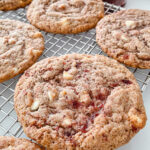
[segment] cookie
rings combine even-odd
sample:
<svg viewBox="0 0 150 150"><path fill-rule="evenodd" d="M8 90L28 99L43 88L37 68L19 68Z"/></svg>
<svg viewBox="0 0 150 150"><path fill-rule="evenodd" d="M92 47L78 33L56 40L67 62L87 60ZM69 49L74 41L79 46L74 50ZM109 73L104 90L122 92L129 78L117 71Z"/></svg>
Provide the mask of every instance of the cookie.
<svg viewBox="0 0 150 150"><path fill-rule="evenodd" d="M30 141L29 140L20 138L19 140L19 138L9 137L0 136L0 149L3 150L43 150L41 149L45 150L36 144L34 143L33 143Z"/></svg>
<svg viewBox="0 0 150 150"><path fill-rule="evenodd" d="M19 8L24 7L29 4L32 0L0 0L0 10L6 11L9 10L13 10Z"/></svg>
<svg viewBox="0 0 150 150"><path fill-rule="evenodd" d="M96 56L80 54L71 54L63 56L47 58L35 64L24 73L17 84L14 98L15 108L18 118L22 125L25 133L32 139L49 149L53 149L58 150L62 149L75 150L98 150L112 150L126 143L141 129L145 126L146 116L140 89L132 73L116 61L106 57L97 55Z"/></svg>
<svg viewBox="0 0 150 150"><path fill-rule="evenodd" d="M38 28L47 32L58 33L64 34L73 33L77 33L81 32L86 31L96 26L97 22L103 17L104 13L104 5L102 1L103 0L68 0L34 0L29 7L28 11L27 12L27 17L31 24L32 24Z"/></svg>
<svg viewBox="0 0 150 150"><path fill-rule="evenodd" d="M42 53L44 49L44 40L42 35L35 27L28 24L13 20L0 20L0 48L1 46L0 53L0 82L2 82L11 78L21 73L33 64L38 58Z"/></svg>
<svg viewBox="0 0 150 150"><path fill-rule="evenodd" d="M131 10L124 10L107 16L99 22L96 28L96 38L97 42L100 46L104 52L105 52L111 57L112 57L120 62L132 67L139 68L150 68L150 11L134 9L129 9Z"/></svg>

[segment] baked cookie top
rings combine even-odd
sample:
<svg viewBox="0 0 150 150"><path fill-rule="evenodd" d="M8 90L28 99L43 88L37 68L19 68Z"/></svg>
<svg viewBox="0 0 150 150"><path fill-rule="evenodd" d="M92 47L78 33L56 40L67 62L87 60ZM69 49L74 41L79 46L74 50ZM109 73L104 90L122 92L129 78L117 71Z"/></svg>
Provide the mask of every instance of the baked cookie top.
<svg viewBox="0 0 150 150"><path fill-rule="evenodd" d="M0 0L0 10L5 10L5 11L9 10L13 10L19 8L24 7L29 4L32 0Z"/></svg>
<svg viewBox="0 0 150 150"><path fill-rule="evenodd" d="M41 146L36 145L38 144L33 143L30 141L26 139L19 138L9 137L0 136L0 149L3 150L41 150L43 149L39 147Z"/></svg>
<svg viewBox="0 0 150 150"><path fill-rule="evenodd" d="M103 17L104 13L104 5L102 1L103 0L34 0L29 7L28 11L27 12L27 17L28 19L31 23L32 24L38 28L47 32L58 33L64 34L71 33L77 33L85 31L90 29L96 26L97 22Z"/></svg>
<svg viewBox="0 0 150 150"><path fill-rule="evenodd" d="M97 56L78 54L71 54L63 56L47 58L35 64L23 74L16 86L14 99L16 112L25 132L28 136L47 148L56 150L64 149L75 150L73 149L84 150L93 150L93 146L97 150L112 150L129 141L140 129L144 127L146 120L146 116L141 93L138 85L132 73L123 66L111 59L104 56L96 55Z"/></svg>
<svg viewBox="0 0 150 150"><path fill-rule="evenodd" d="M33 64L42 53L44 49L44 40L42 34L33 26L19 21L11 20L0 20L0 82L2 82L11 78L17 75L22 72Z"/></svg>
<svg viewBox="0 0 150 150"><path fill-rule="evenodd" d="M107 16L98 23L96 30L96 38L97 42L100 46L104 52L105 52L110 56L119 61L129 66L141 68L150 68L150 11L134 9L130 9L132 10L124 10Z"/></svg>

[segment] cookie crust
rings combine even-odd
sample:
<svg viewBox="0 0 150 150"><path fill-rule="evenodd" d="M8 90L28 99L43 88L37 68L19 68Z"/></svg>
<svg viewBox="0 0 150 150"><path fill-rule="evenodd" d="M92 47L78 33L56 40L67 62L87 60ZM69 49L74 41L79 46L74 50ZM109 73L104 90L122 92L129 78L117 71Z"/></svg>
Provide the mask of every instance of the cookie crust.
<svg viewBox="0 0 150 150"><path fill-rule="evenodd" d="M71 1L65 0L38 0L34 0L29 7L28 11L27 12L27 17L31 24L32 24L38 28L47 32L57 33L66 34L71 34L76 33L83 32L95 27L97 23L104 15L104 5L102 1L103 0L69 0Z"/></svg>
<svg viewBox="0 0 150 150"><path fill-rule="evenodd" d="M42 53L44 49L44 39L41 33L33 26L19 21L5 19L3 20L4 19L0 20L0 31L1 29L0 36L0 48L1 46L0 55L0 82L2 82L11 78L23 72L34 63L39 57Z"/></svg>
<svg viewBox="0 0 150 150"><path fill-rule="evenodd" d="M30 141L26 139L21 138L9 137L4 136L0 136L0 149L11 150L9 149L14 150L45 150L38 145L34 143L33 143Z"/></svg>
<svg viewBox="0 0 150 150"><path fill-rule="evenodd" d="M105 52L111 57L112 57L120 62L132 67L139 68L149 69L150 67L150 11L134 9L128 9L130 10L125 10L109 15L104 18L97 24L96 31L96 38L97 42L100 46L104 52Z"/></svg>
<svg viewBox="0 0 150 150"><path fill-rule="evenodd" d="M140 89L132 73L127 69L116 61L103 56L97 55L96 56L80 54L71 54L63 56L47 58L35 64L25 72L23 76L20 79L16 86L14 99L16 112L25 132L28 136L49 149L53 149L58 150L62 149L77 150L102 150L112 150L126 143L141 129L145 126L146 120L146 116Z"/></svg>
<svg viewBox="0 0 150 150"><path fill-rule="evenodd" d="M0 10L5 11L11 10L15 10L15 9L24 7L29 4L30 4L32 0L1 0L0 3Z"/></svg>

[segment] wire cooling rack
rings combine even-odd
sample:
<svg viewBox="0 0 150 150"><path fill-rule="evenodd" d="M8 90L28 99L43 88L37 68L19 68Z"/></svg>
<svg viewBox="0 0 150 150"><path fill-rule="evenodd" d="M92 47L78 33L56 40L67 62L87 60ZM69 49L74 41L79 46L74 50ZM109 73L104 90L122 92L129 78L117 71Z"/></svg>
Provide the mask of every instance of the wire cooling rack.
<svg viewBox="0 0 150 150"><path fill-rule="evenodd" d="M77 53L96 54L100 54L105 55L96 43L95 38L95 29L90 30L90 31L74 35L67 35L53 34L42 32L45 38L45 50L43 54L40 58L41 59L52 56L57 56L69 53ZM20 124L17 120L17 118L13 105L13 98L15 86L20 76L18 76L14 78L3 83L0 83L0 135L12 136L19 137L23 137L27 138L24 133ZM150 79L150 70L145 70L129 68L130 71L133 72L140 86L142 92L144 91ZM28 22L26 18L26 9L21 8L15 11L11 11L5 12L0 11L0 19L4 19L6 18L18 20L25 22ZM105 14L109 14L123 9L123 8L113 5L106 3L105 4Z"/></svg>

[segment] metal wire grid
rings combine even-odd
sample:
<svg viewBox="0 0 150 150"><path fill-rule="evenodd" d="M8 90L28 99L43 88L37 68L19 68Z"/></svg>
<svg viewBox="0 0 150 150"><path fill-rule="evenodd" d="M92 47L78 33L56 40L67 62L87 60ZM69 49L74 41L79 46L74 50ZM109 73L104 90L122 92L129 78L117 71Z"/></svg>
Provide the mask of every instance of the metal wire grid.
<svg viewBox="0 0 150 150"><path fill-rule="evenodd" d="M98 54L107 55L102 52L102 51L96 43L95 38L95 29L90 30L90 31L74 35L67 35L53 34L42 32L45 38L45 50L43 54L40 58L41 59L52 56L57 56L69 53L75 53ZM19 137L23 137L27 138L24 133L20 124L17 120L17 118L13 105L13 97L15 86L20 76L20 75L16 77L3 83L0 83L0 135L6 135ZM142 92L144 91L150 79L150 70L145 70L129 68L130 71L133 72L140 86ZM24 9L19 9L15 11L4 12L0 11L0 19L4 19L6 18L18 20L25 22L28 22L26 18L26 10ZM118 11L123 9L123 8L113 5L106 3L105 4L105 13L108 14Z"/></svg>

